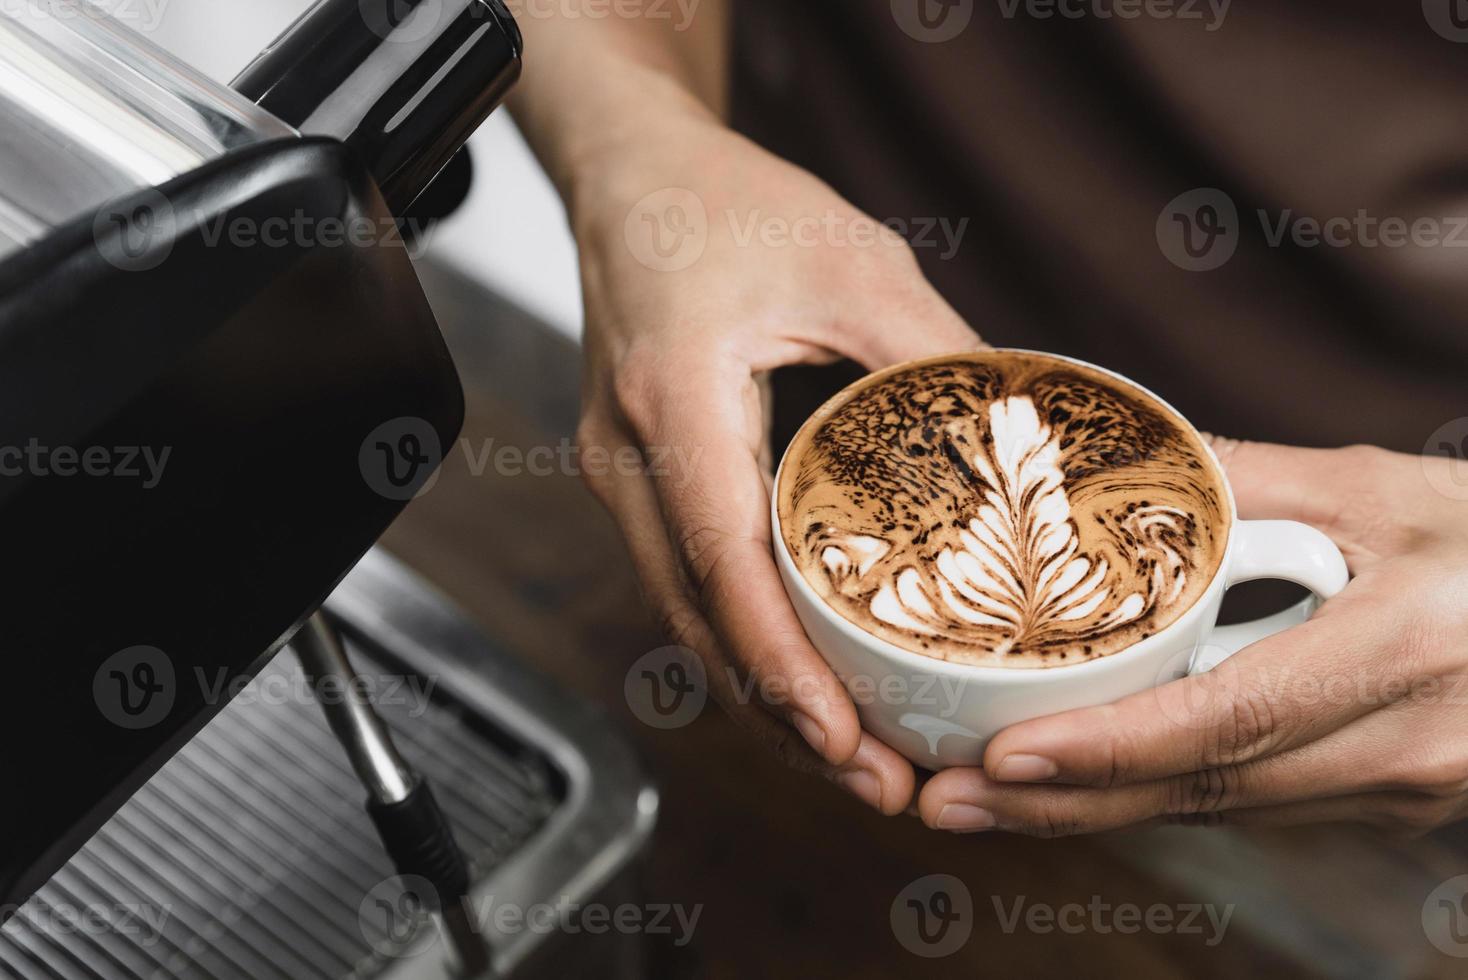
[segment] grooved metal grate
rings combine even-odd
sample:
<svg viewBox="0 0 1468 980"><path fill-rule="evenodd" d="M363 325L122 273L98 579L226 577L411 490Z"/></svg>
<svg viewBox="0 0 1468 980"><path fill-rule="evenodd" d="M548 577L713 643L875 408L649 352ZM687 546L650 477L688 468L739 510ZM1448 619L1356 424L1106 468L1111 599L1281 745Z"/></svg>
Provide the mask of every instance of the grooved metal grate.
<svg viewBox="0 0 1468 980"><path fill-rule="evenodd" d="M295 980L372 976L413 937L395 942L358 914L363 900L393 872L362 808L364 795L313 698L300 696L299 668L288 650L159 772L0 931L0 976L25 980L212 978L226 980ZM470 721L445 700L424 701L432 687L387 686L398 681L351 643L355 665L364 676L383 679L379 707L402 753L428 777L478 878L503 861L540 828L558 804L560 780L544 757Z"/></svg>

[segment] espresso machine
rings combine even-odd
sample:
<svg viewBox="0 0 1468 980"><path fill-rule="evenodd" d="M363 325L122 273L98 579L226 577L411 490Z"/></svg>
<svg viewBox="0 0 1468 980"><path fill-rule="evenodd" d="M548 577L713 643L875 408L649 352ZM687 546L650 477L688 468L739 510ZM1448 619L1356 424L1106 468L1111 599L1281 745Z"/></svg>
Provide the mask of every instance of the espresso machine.
<svg viewBox="0 0 1468 980"><path fill-rule="evenodd" d="M398 227L519 76L522 40L501 0L319 0L226 87L208 79L82 0L29 0L0 9L0 529L11 571L3 592L7 621L0 867L0 977L512 975L556 958L537 934L499 934L475 917L475 895L530 903L604 892L649 832L656 799L629 755L593 714L521 667L373 542L428 481L464 420L461 384ZM419 692L410 705L380 695L396 687ZM636 955L601 952L603 964Z"/></svg>

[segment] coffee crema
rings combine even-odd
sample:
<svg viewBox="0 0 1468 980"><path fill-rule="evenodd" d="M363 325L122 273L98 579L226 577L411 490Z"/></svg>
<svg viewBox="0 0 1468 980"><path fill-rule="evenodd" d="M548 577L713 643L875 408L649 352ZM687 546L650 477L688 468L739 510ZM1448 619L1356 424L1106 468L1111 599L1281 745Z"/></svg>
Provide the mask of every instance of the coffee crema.
<svg viewBox="0 0 1468 980"><path fill-rule="evenodd" d="M786 455L777 490L781 536L802 576L839 615L874 635L921 655L974 665L1038 668L1078 663L1117 652L1171 624L1197 600L1218 572L1231 514L1217 465L1193 429L1151 396L1116 377L1061 358L1018 351L985 351L920 361L873 375L837 394L804 425Z"/></svg>

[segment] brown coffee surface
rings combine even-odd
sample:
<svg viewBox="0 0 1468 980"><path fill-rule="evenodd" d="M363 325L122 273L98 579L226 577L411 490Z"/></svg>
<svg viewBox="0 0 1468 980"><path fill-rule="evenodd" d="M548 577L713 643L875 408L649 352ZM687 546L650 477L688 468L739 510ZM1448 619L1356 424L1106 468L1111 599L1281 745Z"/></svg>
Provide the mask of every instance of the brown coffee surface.
<svg viewBox="0 0 1468 980"><path fill-rule="evenodd" d="M1106 373L1048 355L988 350L923 361L875 374L837 394L804 425L788 451L777 488L781 535L803 577L838 614L872 634L918 654L975 665L1038 668L1080 663L1117 652L1165 628L1193 605L1216 575L1232 516L1217 465L1193 429L1149 394Z"/></svg>

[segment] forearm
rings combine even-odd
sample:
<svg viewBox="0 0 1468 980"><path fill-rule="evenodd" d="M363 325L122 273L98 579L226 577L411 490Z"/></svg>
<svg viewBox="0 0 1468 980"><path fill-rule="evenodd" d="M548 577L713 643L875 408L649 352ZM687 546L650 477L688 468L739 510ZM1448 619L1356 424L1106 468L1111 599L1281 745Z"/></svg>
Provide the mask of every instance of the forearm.
<svg viewBox="0 0 1468 980"><path fill-rule="evenodd" d="M727 106L728 40L727 0L512 0L511 5L526 39L525 75L510 102L512 113L573 212L589 179L627 156L644 152L688 125L717 125Z"/></svg>

